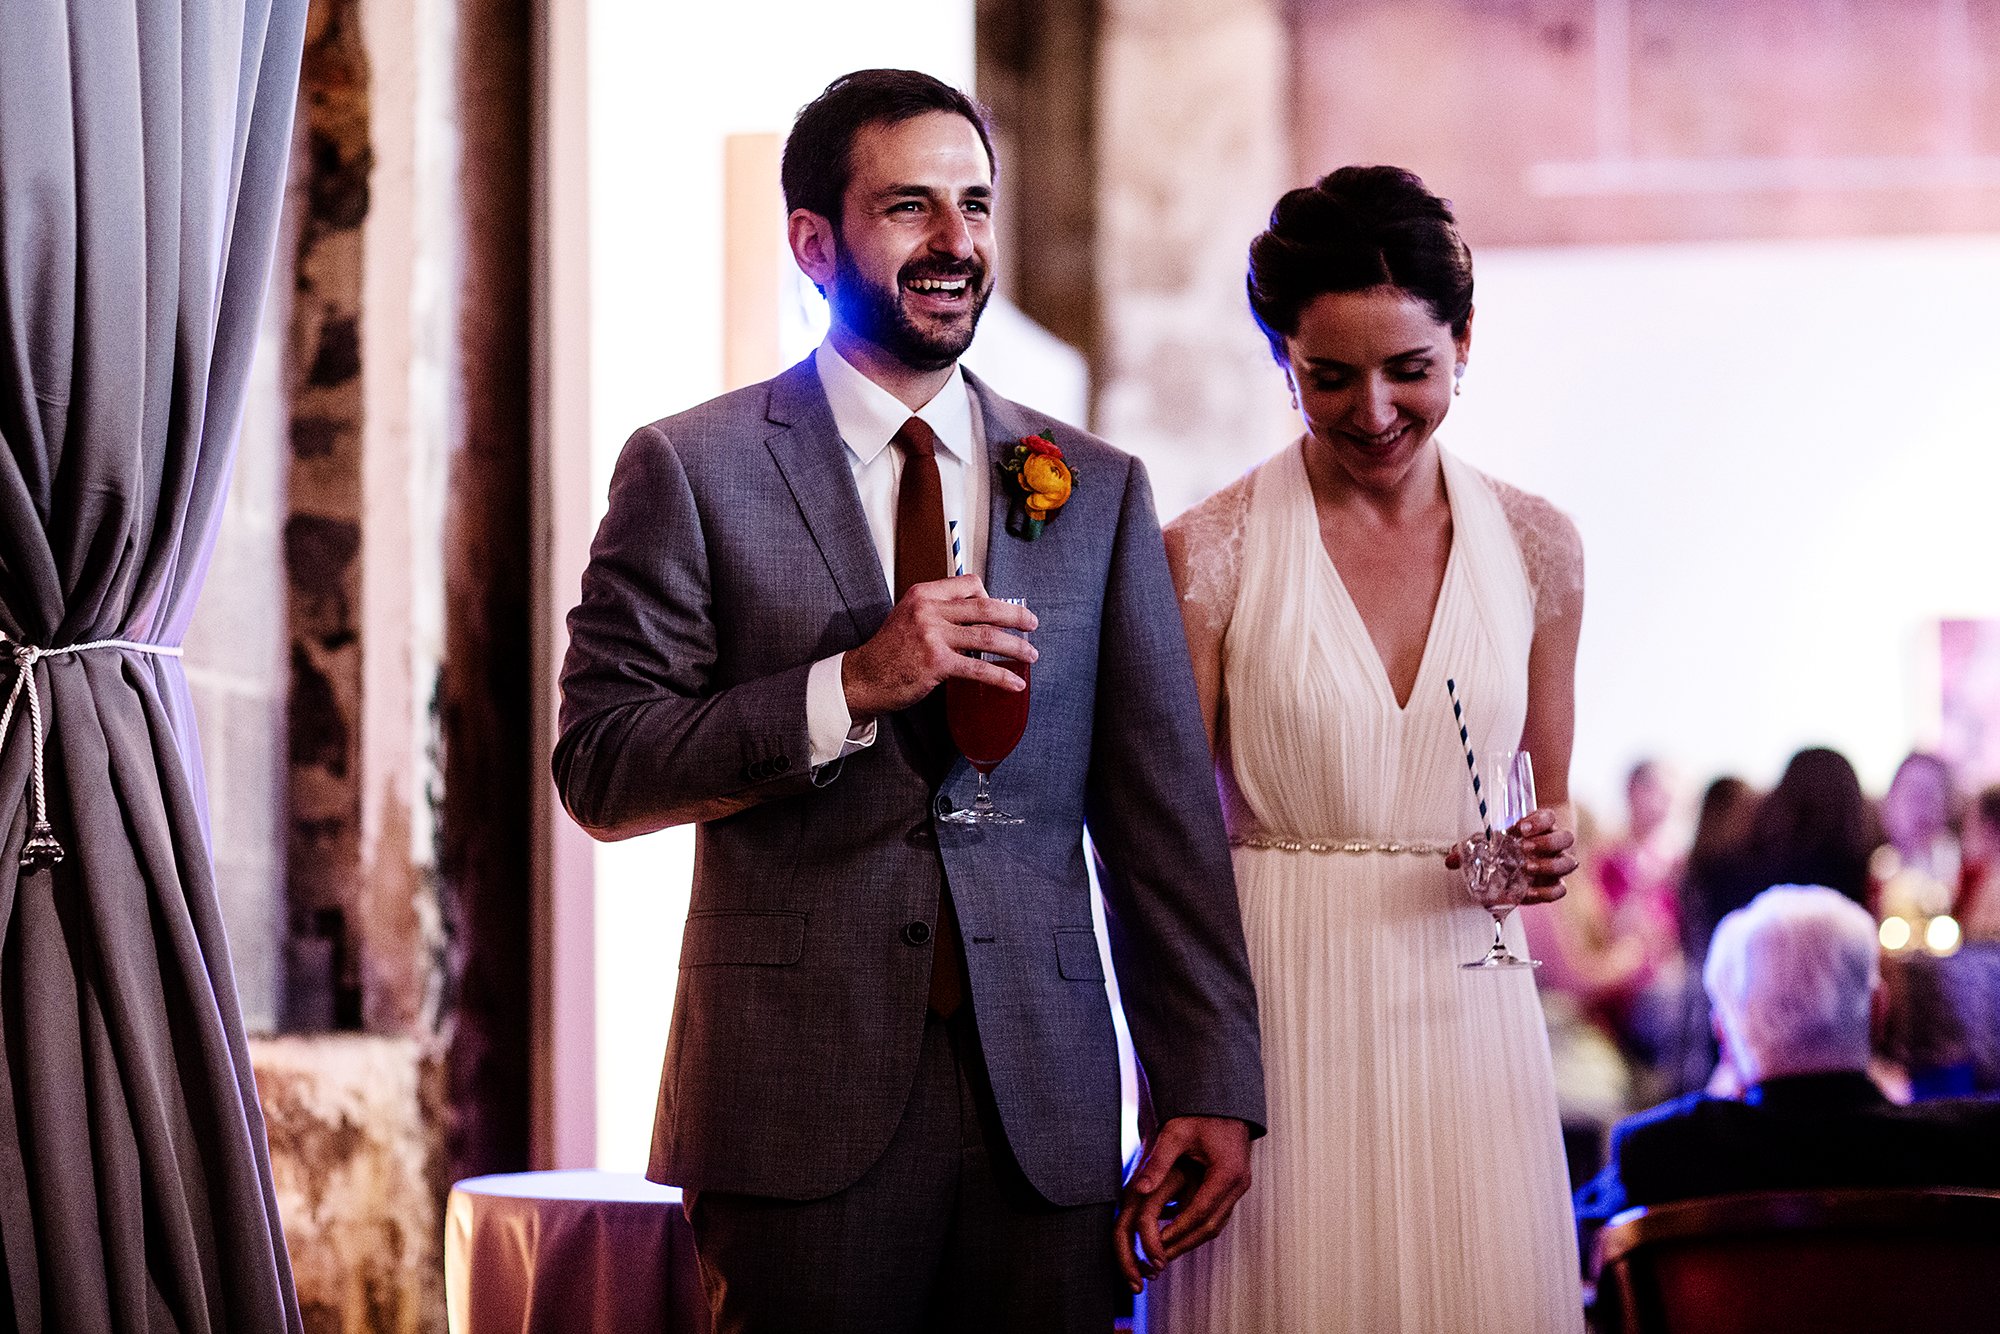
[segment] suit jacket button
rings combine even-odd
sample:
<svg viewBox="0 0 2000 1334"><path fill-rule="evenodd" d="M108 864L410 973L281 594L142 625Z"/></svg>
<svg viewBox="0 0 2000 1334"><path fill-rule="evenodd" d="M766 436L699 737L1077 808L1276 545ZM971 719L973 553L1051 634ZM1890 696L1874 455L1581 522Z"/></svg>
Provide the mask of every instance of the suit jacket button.
<svg viewBox="0 0 2000 1334"><path fill-rule="evenodd" d="M902 930L901 935L906 944L913 946L921 946L929 942L931 935L931 929L928 923L921 920L909 922Z"/></svg>
<svg viewBox="0 0 2000 1334"><path fill-rule="evenodd" d="M790 765L789 757L781 754L772 761L772 768L778 773L784 773L789 769Z"/></svg>

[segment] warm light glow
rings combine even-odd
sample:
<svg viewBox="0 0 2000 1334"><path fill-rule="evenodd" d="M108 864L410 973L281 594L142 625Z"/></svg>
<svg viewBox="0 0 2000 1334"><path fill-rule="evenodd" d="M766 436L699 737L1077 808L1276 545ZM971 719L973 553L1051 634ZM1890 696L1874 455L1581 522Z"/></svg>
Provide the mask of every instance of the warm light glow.
<svg viewBox="0 0 2000 1334"><path fill-rule="evenodd" d="M1925 927L1924 942L1927 949L1935 955L1946 956L1956 953L1961 943L1961 929L1955 919L1948 915L1939 915L1931 919Z"/></svg>
<svg viewBox="0 0 2000 1334"><path fill-rule="evenodd" d="M1882 947L1890 951L1900 951L1908 947L1911 941L1913 932L1909 921L1901 917L1891 916L1881 923L1878 935Z"/></svg>

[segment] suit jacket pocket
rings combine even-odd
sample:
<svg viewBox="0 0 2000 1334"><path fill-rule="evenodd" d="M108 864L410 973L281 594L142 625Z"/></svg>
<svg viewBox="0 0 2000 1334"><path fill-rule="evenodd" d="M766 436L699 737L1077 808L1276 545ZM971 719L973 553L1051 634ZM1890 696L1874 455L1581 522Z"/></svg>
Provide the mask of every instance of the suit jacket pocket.
<svg viewBox="0 0 2000 1334"><path fill-rule="evenodd" d="M682 969L719 965L785 966L798 963L803 956L806 914L784 912L714 911L691 914L685 926L681 955Z"/></svg>
<svg viewBox="0 0 2000 1334"><path fill-rule="evenodd" d="M1095 932L1089 928L1062 928L1054 932L1058 970L1063 979L1101 982L1105 979Z"/></svg>

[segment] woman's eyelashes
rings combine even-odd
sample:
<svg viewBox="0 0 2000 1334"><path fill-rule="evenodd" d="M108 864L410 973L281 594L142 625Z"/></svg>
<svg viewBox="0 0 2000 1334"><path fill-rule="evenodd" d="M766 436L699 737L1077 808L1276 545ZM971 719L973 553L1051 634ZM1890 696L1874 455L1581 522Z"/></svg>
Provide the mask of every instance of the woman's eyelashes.
<svg viewBox="0 0 2000 1334"><path fill-rule="evenodd" d="M1399 383L1418 383L1430 378L1435 372L1435 363L1427 361L1416 363L1400 363L1386 368L1384 374L1387 379ZM1307 387L1314 392L1323 393L1337 392L1351 386L1357 377L1349 375L1335 375L1322 373L1307 378Z"/></svg>

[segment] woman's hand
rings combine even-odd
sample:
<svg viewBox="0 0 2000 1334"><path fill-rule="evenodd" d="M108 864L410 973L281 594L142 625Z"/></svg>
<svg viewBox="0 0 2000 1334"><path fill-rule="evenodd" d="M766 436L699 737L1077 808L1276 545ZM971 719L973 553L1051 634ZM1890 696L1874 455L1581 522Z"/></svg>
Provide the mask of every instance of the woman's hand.
<svg viewBox="0 0 2000 1334"><path fill-rule="evenodd" d="M1562 898L1566 892L1562 879L1578 869L1578 863L1568 852L1574 841L1572 833L1558 827L1556 812L1541 807L1504 832L1521 840L1525 854L1529 888L1521 903L1546 903ZM1459 870L1464 862L1461 844L1452 847L1445 855L1446 869Z"/></svg>
<svg viewBox="0 0 2000 1334"><path fill-rule="evenodd" d="M1578 869L1578 862L1569 853L1575 838L1570 831L1559 827L1555 810L1540 808L1530 813L1507 832L1521 839L1526 854L1529 891L1523 903L1545 903L1560 899L1566 892L1562 878Z"/></svg>

